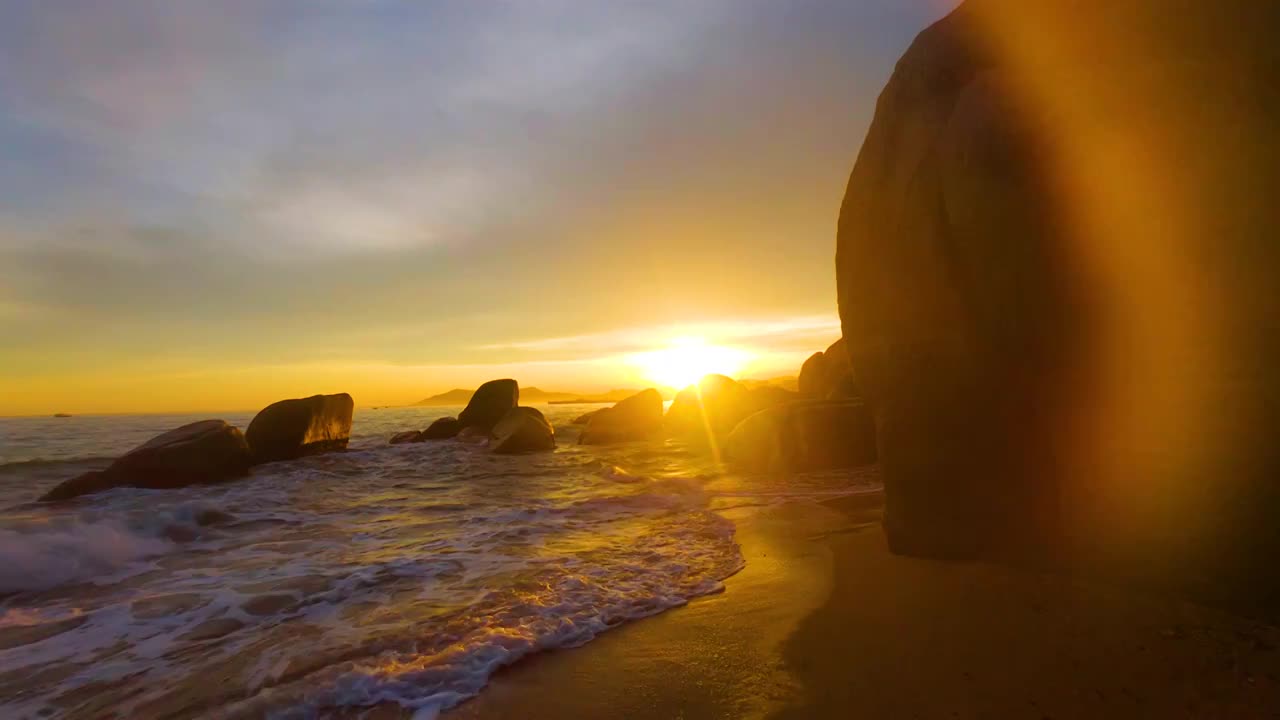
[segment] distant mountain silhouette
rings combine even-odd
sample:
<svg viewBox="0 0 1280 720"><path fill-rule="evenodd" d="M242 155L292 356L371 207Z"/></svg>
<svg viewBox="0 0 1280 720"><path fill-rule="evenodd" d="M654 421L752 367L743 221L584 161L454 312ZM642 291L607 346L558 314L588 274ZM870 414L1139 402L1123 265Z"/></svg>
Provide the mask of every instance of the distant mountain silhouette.
<svg viewBox="0 0 1280 720"><path fill-rule="evenodd" d="M536 387L521 387L519 393L520 404L576 404L615 403L638 393L640 389L623 388L610 390L602 393L590 393L555 391L546 391ZM431 396L412 404L412 406L463 406L469 402L474 390L456 388L446 392ZM795 391L797 383L796 376L770 378L766 380L752 379L745 379L741 381L750 388L769 385ZM666 401L672 399L679 389L667 387L656 387Z"/></svg>
<svg viewBox="0 0 1280 720"><path fill-rule="evenodd" d="M419 406L448 405L465 405L470 399L474 392L474 390L461 389L459 388L423 399L412 405Z"/></svg>

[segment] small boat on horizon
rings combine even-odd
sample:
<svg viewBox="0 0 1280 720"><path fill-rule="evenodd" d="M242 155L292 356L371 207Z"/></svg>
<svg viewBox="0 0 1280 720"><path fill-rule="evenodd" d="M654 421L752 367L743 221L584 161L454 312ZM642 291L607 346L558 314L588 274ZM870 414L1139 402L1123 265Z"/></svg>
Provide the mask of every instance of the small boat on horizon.
<svg viewBox="0 0 1280 720"><path fill-rule="evenodd" d="M59 418L69 418L74 416L72 414L66 413L55 413L52 417Z"/></svg>

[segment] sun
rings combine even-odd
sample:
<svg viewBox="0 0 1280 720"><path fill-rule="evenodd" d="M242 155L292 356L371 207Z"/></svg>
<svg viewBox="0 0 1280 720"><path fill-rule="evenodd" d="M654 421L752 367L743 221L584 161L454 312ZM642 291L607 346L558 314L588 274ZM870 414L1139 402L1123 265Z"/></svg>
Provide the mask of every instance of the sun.
<svg viewBox="0 0 1280 720"><path fill-rule="evenodd" d="M682 389L695 383L707 374L719 374L734 377L739 373L751 358L751 354L741 349L710 344L702 338L693 337L673 339L667 348L633 355L630 360L648 380L663 386Z"/></svg>

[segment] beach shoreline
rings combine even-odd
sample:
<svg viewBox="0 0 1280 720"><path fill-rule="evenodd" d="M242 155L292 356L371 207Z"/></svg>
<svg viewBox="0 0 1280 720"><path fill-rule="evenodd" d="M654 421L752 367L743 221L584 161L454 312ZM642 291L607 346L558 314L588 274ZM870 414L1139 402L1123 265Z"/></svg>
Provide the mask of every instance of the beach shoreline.
<svg viewBox="0 0 1280 720"><path fill-rule="evenodd" d="M821 502L799 502L724 512L737 523L737 538L746 562L744 569L726 580L723 593L697 598L685 606L611 630L582 647L541 654L498 672L479 696L444 714L443 718L475 720L508 717L548 717L763 718L780 711L802 694L804 688L787 666L782 648L804 619L821 607L831 589L833 557L825 545L813 540L832 533L876 531L872 524L853 525L847 515Z"/></svg>
<svg viewBox="0 0 1280 720"><path fill-rule="evenodd" d="M606 633L584 647L539 655L498 673L480 696L444 714L444 718L559 717L740 718L955 717L1273 717L1280 706L1280 629L1169 596L1095 581L981 563L955 564L897 557L888 553L879 525L877 503L866 495L821 502L790 503L734 516L747 567L725 583L725 592Z"/></svg>

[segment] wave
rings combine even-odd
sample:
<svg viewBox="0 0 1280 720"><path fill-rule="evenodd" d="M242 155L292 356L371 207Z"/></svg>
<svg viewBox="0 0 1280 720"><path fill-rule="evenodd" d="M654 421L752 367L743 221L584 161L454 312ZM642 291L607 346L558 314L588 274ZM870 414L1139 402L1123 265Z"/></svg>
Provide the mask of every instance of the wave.
<svg viewBox="0 0 1280 720"><path fill-rule="evenodd" d="M746 564L733 540L734 525L714 513L696 512L645 528L648 545L638 545L630 534L599 550L609 556L607 562L581 562L565 557L540 572L523 577L508 587L491 589L470 606L450 616L433 618L391 642L383 640L358 648L344 648L328 658L313 658L317 672L283 673L269 679L253 698L230 706L227 717L269 717L281 720L322 716L345 709L393 704L414 712L414 717L432 717L479 693L495 671L534 653L583 645L602 633L626 622L654 615L724 589L723 581Z"/></svg>
<svg viewBox="0 0 1280 720"><path fill-rule="evenodd" d="M0 529L0 593L45 590L73 582L86 580L117 571L139 560L167 552L174 546L169 540L140 533L117 522L104 521L28 531Z"/></svg>
<svg viewBox="0 0 1280 720"><path fill-rule="evenodd" d="M180 543L195 539L209 526L225 522L232 517L206 503L181 504L133 518L58 518L43 522L34 522L0 529L0 595L33 591L43 591L78 582L92 581L121 573L147 559L168 553Z"/></svg>

